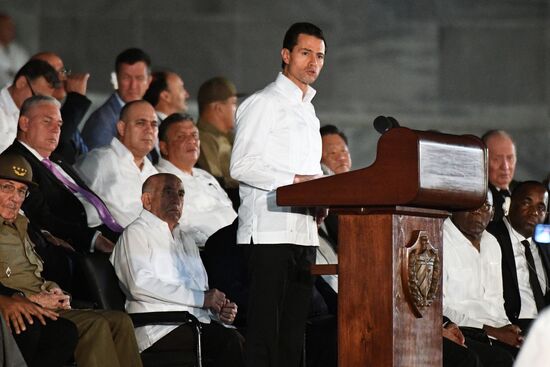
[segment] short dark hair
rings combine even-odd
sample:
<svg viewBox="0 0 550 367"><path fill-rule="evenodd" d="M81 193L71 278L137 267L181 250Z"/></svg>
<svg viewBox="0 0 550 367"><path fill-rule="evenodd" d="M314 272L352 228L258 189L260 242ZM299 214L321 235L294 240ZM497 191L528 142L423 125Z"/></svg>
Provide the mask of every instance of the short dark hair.
<svg viewBox="0 0 550 367"><path fill-rule="evenodd" d="M168 89L167 78L170 71L156 71L152 73L152 80L143 98L145 100L152 104L151 105L155 106L158 104L161 92Z"/></svg>
<svg viewBox="0 0 550 367"><path fill-rule="evenodd" d="M157 181L161 179L165 181L169 179L176 179L181 182L181 180L176 175L169 173L158 173L148 177L144 182L142 186L142 193L151 192L152 192Z"/></svg>
<svg viewBox="0 0 550 367"><path fill-rule="evenodd" d="M515 187L512 192L511 198L513 200L518 196L522 194L530 187L539 187L544 190L546 191L548 190L543 183L533 180L528 180L530 181L525 181L518 183Z"/></svg>
<svg viewBox="0 0 550 367"><path fill-rule="evenodd" d="M327 135L331 135L335 134L340 136L344 141L347 146L348 144L348 140L344 132L334 125L329 124L321 127L320 130L321 137Z"/></svg>
<svg viewBox="0 0 550 367"><path fill-rule="evenodd" d="M298 22L290 26L286 33L284 37L283 43L283 47L291 51L297 43L299 35L302 34L310 35L322 40L325 44L325 53L327 47L323 32L320 28L315 25L311 23L305 22ZM285 64L282 60L282 68L284 68Z"/></svg>
<svg viewBox="0 0 550 367"><path fill-rule="evenodd" d="M138 62L143 62L146 64L148 73L150 73L151 61L150 56L142 50L138 48L128 48L119 54L116 59L115 64L115 70L118 75L120 68L121 64L127 64L132 65Z"/></svg>
<svg viewBox="0 0 550 367"><path fill-rule="evenodd" d="M161 123L159 128L158 137L160 141L167 142L167 134L170 127L174 124L184 121L190 121L194 123L193 117L191 115L184 113L173 113L165 118Z"/></svg>
<svg viewBox="0 0 550 367"><path fill-rule="evenodd" d="M54 88L58 87L60 83L57 72L50 64L42 60L32 59L22 66L16 74L13 80L14 84L20 77L24 77L31 81L33 81L43 76L47 82Z"/></svg>

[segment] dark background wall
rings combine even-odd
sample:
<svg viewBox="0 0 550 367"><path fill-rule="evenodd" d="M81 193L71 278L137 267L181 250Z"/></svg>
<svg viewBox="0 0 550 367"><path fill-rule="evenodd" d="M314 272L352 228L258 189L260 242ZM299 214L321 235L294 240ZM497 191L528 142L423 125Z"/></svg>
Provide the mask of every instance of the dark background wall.
<svg viewBox="0 0 550 367"><path fill-rule="evenodd" d="M58 0L0 0L0 9L13 15L18 26L19 39L30 51L51 50L58 52L73 71L91 71L89 91L100 94L99 101L110 91L109 74L113 69L114 59L122 49L132 46L141 47L152 55L154 66L171 68L180 73L193 98L203 80L216 75L225 75L234 81L240 90L251 92L273 80L280 67L279 53L284 32L292 22L304 20L316 23L325 31L327 39L327 56L324 70L314 87L319 91L314 103L322 123L331 123L341 126L349 136L355 168L365 166L373 162L378 135L371 126L376 115L393 115L404 125L418 129L435 129L446 132L480 134L491 128L507 129L517 141L519 159L516 177L540 179L550 171L550 125L548 117L549 87L549 28L548 1L538 0L366 0L342 0L268 1L246 0L211 1L138 0L132 1L95 0L90 1Z"/></svg>

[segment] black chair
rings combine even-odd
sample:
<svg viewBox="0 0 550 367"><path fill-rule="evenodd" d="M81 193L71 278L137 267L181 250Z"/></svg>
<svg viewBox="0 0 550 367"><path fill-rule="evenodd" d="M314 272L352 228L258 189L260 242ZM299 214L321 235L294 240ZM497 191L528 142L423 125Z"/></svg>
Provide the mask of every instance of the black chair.
<svg viewBox="0 0 550 367"><path fill-rule="evenodd" d="M80 286L72 298L82 299L86 302L91 302L94 308L125 311L125 296L119 286L118 279L112 265L105 254L95 253L78 256L77 260L76 281ZM144 351L140 354L144 365L157 367L166 366L189 366L202 367L201 344L201 323L192 315L186 311L154 312L129 314L135 327L150 325L177 325L186 324L192 328L195 338L195 355L186 355L185 353L151 352Z"/></svg>

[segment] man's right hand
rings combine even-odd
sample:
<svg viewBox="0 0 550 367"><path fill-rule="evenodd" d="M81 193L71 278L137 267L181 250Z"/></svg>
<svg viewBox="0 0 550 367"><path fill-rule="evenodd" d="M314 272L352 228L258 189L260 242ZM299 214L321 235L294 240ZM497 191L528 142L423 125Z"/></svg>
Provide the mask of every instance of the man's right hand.
<svg viewBox="0 0 550 367"><path fill-rule="evenodd" d="M512 346L518 348L522 345L524 337L521 334L521 329L516 325L510 324L505 326L497 328L486 325L483 326L483 328L487 333L488 335L493 337L502 342Z"/></svg>
<svg viewBox="0 0 550 367"><path fill-rule="evenodd" d="M95 249L102 252L108 253L112 253L114 249L115 244L101 234L99 234L96 239L94 245Z"/></svg>
<svg viewBox="0 0 550 367"><path fill-rule="evenodd" d="M224 293L216 289L209 289L211 290L205 291L203 308L208 309L215 313L219 313L225 304L225 300L226 298Z"/></svg>
<svg viewBox="0 0 550 367"><path fill-rule="evenodd" d="M12 328L17 335L26 330L25 320L30 324L34 323L32 316L36 317L44 326L46 324L45 317L56 320L59 315L54 311L43 308L24 297L17 295L11 297L5 296L0 296L0 310L8 328L11 332Z"/></svg>

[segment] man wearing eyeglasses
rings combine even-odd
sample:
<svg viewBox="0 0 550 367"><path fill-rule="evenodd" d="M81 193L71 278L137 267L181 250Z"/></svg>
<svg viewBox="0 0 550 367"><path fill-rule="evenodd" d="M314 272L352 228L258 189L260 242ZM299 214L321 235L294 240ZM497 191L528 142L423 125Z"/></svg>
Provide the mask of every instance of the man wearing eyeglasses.
<svg viewBox="0 0 550 367"><path fill-rule="evenodd" d="M80 155L87 153L88 149L82 138L78 127L92 103L86 96L87 84L89 73L73 73L65 67L63 60L56 54L52 52L41 52L32 56L32 59L43 60L52 66L56 71L60 82L52 96L62 103L61 112L63 123L61 130L59 143L55 151L55 153L61 156L68 164L74 164L76 158Z"/></svg>
<svg viewBox="0 0 550 367"><path fill-rule="evenodd" d="M18 155L8 155L4 153L0 158L0 279L2 285L17 291L21 296L38 305L43 309L53 311L48 314L54 318L59 316L74 323L78 331L78 339L74 355L79 367L103 367L142 366L131 320L125 312L104 310L78 310L71 307L70 297L54 282L44 279L43 274L44 261L35 253L35 246L29 235L30 229L29 220L19 211L27 195L27 190L31 187L36 187L33 177L33 170L28 161ZM52 344L51 349L58 343L64 343L67 337L76 337L74 330L72 335L51 336L47 342ZM52 366L55 364L38 359L34 366ZM58 366L63 362L63 358L54 365ZM13 316L9 321L14 325ZM68 346L62 345L62 350ZM60 326L67 323L63 321Z"/></svg>
<svg viewBox="0 0 550 367"><path fill-rule="evenodd" d="M493 214L493 198L489 190L486 202L477 210L453 212L452 217L444 221L443 234L443 249L445 255L443 259L443 315L452 321L444 325L443 335L446 339L443 345L444 365L465 353L465 349L457 348L457 344L463 347L467 346L469 351L474 351L484 366L510 366L514 363L511 355L515 355L522 340L519 327L510 323L504 309L502 293L502 278L500 266L501 253L498 243L494 237L485 230ZM456 338L449 334L457 324L465 334L464 326L476 330L478 335L485 333L495 340L491 345L488 338L478 340L465 333L466 340L462 337ZM451 340L456 344L448 344Z"/></svg>
<svg viewBox="0 0 550 367"><path fill-rule="evenodd" d="M550 249L546 246L535 243L532 237L535 225L544 222L548 208L548 192L542 183L535 181L527 181L517 185L512 194L509 213L501 222L491 224L488 230L498 239L502 252L502 267L505 307L507 315L511 321L527 331L531 323L538 315L540 311L550 303L549 281L550 257Z"/></svg>
<svg viewBox="0 0 550 367"><path fill-rule="evenodd" d="M4 151L15 139L17 132L19 113L21 106L26 99L36 94L51 96L59 83L59 79L54 68L47 63L41 60L31 60L24 65L17 73L12 84L3 88L0 92L0 137L0 152Z"/></svg>

